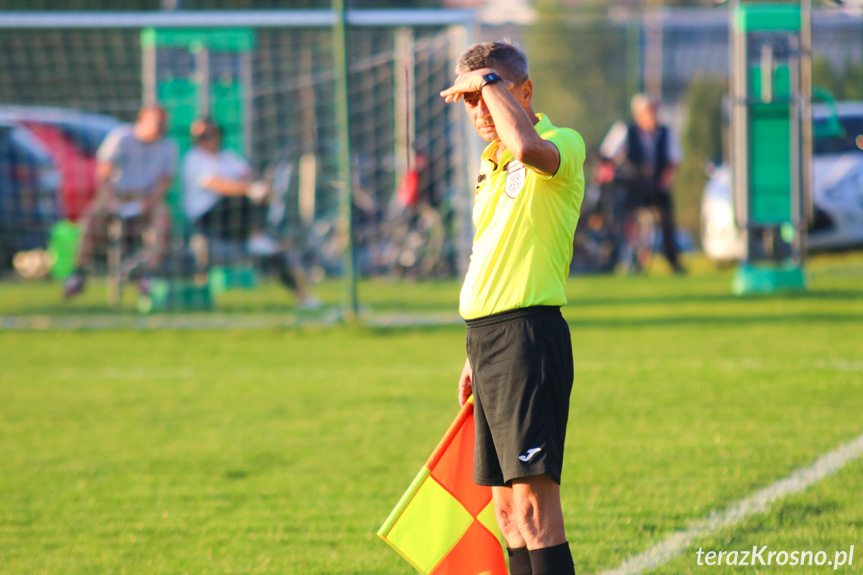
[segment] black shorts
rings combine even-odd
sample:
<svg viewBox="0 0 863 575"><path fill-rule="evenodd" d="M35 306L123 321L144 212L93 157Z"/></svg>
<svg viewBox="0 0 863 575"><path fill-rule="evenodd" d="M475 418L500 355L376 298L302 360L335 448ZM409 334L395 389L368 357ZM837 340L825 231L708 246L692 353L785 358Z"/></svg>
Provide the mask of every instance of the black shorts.
<svg viewBox="0 0 863 575"><path fill-rule="evenodd" d="M474 397L475 427L474 482L481 485L503 486L520 477L549 474L560 484L565 439L573 377L572 347L569 328L558 307L537 306L509 311L467 321L467 351L473 371L472 390Z"/></svg>

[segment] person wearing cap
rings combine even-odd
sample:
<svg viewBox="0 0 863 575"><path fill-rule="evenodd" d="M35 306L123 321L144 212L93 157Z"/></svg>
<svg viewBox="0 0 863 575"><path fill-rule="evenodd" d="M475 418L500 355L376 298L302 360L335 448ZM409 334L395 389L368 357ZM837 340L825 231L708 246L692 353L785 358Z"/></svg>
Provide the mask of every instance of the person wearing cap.
<svg viewBox="0 0 863 575"><path fill-rule="evenodd" d="M193 228L207 237L245 246L249 252L259 255L277 270L280 281L295 294L301 308L313 308L319 305L316 299L307 293L303 273L291 265L288 255L277 241L262 232L257 222L261 219L262 205L268 200L269 188L265 182L253 180L252 167L242 155L222 146L222 130L211 118L203 117L194 121L190 127L190 135L194 145L183 157L183 207L186 218Z"/></svg>

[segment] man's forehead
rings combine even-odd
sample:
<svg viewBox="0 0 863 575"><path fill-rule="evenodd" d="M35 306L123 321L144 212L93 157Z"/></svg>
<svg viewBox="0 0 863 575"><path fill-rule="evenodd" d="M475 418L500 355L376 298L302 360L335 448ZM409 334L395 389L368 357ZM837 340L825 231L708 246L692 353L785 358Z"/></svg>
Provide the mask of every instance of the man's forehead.
<svg viewBox="0 0 863 575"><path fill-rule="evenodd" d="M139 116L139 120L147 122L163 122L167 120L167 113L159 109L146 109L141 112Z"/></svg>
<svg viewBox="0 0 863 575"><path fill-rule="evenodd" d="M498 68L492 67L496 73L501 76L501 78L507 82L511 85L517 86L523 84L528 78L526 77L522 80L514 80L510 74L505 70ZM455 80L456 84L467 76L477 71L475 70L469 70L458 75Z"/></svg>

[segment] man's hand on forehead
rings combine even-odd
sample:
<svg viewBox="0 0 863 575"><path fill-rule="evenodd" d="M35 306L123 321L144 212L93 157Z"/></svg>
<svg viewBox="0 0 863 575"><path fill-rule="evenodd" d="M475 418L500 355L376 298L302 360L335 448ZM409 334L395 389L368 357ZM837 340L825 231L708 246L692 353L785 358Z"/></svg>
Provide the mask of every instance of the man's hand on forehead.
<svg viewBox="0 0 863 575"><path fill-rule="evenodd" d="M454 84L449 88L440 92L440 96L445 98L446 103L457 102L463 98L469 103L475 104L480 98L480 90L483 84L482 77L490 73L498 73L493 68L483 68L476 70L466 72L458 76ZM505 79L504 83L509 87L515 85L511 82Z"/></svg>

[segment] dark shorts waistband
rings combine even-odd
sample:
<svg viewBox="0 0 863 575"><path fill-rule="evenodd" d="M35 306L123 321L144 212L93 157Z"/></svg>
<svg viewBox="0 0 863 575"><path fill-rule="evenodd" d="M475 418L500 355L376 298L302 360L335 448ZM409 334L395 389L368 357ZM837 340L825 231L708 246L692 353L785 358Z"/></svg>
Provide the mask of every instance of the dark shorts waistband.
<svg viewBox="0 0 863 575"><path fill-rule="evenodd" d="M560 306L529 306L531 307L520 308L497 313L477 318L465 320L467 328L476 328L499 324L513 320L534 317L547 317L562 316Z"/></svg>

